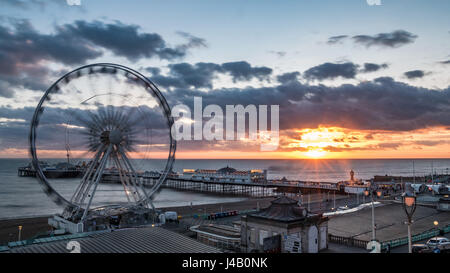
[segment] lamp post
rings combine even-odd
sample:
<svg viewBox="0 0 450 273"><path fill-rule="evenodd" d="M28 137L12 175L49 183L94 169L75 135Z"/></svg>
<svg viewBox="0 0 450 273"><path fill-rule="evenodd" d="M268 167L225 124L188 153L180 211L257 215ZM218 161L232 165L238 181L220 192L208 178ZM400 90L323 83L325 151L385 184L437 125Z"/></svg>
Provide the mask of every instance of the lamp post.
<svg viewBox="0 0 450 273"><path fill-rule="evenodd" d="M370 187L366 190L364 191L364 195L366 196L370 196L371 198L372 216L372 241L374 241L376 240L375 221L374 202L374 195L381 196L381 191L376 191L374 185L373 187L373 183L371 183Z"/></svg>
<svg viewBox="0 0 450 273"><path fill-rule="evenodd" d="M412 218L416 208L416 196L413 194L408 192L404 192L402 196L403 196L403 207L407 216L408 234L408 247L409 253L412 253L412 246L411 229L411 225L413 221Z"/></svg>
<svg viewBox="0 0 450 273"><path fill-rule="evenodd" d="M439 222L438 221L434 221L433 223L436 228L438 229ZM435 240L437 240L437 236L436 234Z"/></svg>
<svg viewBox="0 0 450 273"><path fill-rule="evenodd" d="M18 237L18 241L21 241L21 237L22 227L21 225L19 226L18 227L19 232Z"/></svg>

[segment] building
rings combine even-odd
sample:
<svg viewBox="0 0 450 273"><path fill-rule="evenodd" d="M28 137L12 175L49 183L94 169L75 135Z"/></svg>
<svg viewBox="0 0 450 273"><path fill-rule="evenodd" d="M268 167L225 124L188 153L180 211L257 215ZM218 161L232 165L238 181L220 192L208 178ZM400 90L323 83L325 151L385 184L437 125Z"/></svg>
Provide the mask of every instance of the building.
<svg viewBox="0 0 450 273"><path fill-rule="evenodd" d="M256 169L241 171L235 169L228 166L218 170L196 169L198 170L190 169L184 169L183 172L182 178L189 179L204 181L227 182L254 183L261 183L266 182L267 178L267 170L260 170Z"/></svg>
<svg viewBox="0 0 450 273"><path fill-rule="evenodd" d="M241 244L244 252L263 252L274 249L279 249L283 252L316 253L328 247L328 218L324 217L320 214L313 214L309 212L295 200L284 196L282 196L271 202L270 206L257 212L246 215L241 218ZM279 241L279 247L273 244Z"/></svg>
<svg viewBox="0 0 450 273"><path fill-rule="evenodd" d="M217 248L203 244L193 239L178 233L159 227L142 227L140 228L131 228L111 231L111 230L73 234L69 235L55 236L24 241L13 242L4 247L0 246L0 252L23 253L68 253L76 251L83 253L220 253L221 251ZM73 243L77 243L77 248Z"/></svg>
<svg viewBox="0 0 450 273"><path fill-rule="evenodd" d="M241 238L240 229L231 226L221 225L216 225L210 224L208 225L199 225L193 226L189 229L197 234L197 240L207 245L213 246L223 250L236 251L240 251Z"/></svg>

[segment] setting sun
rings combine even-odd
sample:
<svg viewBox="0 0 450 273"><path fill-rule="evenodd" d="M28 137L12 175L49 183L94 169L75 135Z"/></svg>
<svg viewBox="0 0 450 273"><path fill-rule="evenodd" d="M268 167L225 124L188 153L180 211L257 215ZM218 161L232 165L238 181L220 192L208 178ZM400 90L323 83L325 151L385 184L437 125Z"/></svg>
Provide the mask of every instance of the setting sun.
<svg viewBox="0 0 450 273"><path fill-rule="evenodd" d="M320 158L326 155L326 151L320 150L322 149L318 149L316 150L310 150L306 152L305 151L305 155L311 158Z"/></svg>

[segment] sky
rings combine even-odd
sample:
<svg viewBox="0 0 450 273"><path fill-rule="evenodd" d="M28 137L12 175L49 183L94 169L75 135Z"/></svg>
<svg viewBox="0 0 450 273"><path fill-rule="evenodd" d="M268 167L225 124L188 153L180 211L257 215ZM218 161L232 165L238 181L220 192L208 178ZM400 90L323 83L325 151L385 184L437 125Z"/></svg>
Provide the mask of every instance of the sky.
<svg viewBox="0 0 450 273"><path fill-rule="evenodd" d="M0 157L27 157L29 124L38 101L52 83L69 71L86 64L104 62L121 64L139 71L156 84L172 107L179 104L192 106L194 96L202 97L204 104L231 105L279 105L280 140L276 151L261 151L259 142L245 140L179 141L176 158L450 158L450 1L394 0L368 1L364 0L328 1L213 0L151 1L81 0L78 5L70 5L64 0L4 0L0 12ZM52 126L55 134L41 134L40 147L42 157L65 157L66 142L63 127L67 122L59 121ZM57 100L53 100L47 109L48 120L70 115L75 111L78 117L84 116L87 110L80 106L74 94L68 90ZM157 127L151 144L156 147L153 156L164 158L167 139L163 128ZM143 105L150 116L158 109L151 97L148 101L136 99L126 106ZM82 143L70 148L75 155L82 155ZM72 129L82 131L83 125L73 120ZM116 92L126 92L124 85L116 84Z"/></svg>

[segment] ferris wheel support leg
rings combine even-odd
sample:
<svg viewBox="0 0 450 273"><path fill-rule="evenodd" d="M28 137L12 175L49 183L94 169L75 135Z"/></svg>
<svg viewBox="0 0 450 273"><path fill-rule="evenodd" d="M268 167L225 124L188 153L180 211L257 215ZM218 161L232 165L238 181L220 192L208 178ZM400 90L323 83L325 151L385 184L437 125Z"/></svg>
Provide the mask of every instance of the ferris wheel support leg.
<svg viewBox="0 0 450 273"><path fill-rule="evenodd" d="M114 160L115 165L116 163L116 167L118 171L120 180L124 188L125 193L128 201L130 204L131 200L129 196L129 186L122 173L122 167L116 154L113 158Z"/></svg>
<svg viewBox="0 0 450 273"><path fill-rule="evenodd" d="M103 168L101 167L103 164L104 160L106 160L105 164L106 166L107 160L109 158L105 157L105 156L109 146L105 146L105 149L104 149L102 158L101 158L98 166L93 176L88 178L86 184L87 186L82 193L82 194L78 202L80 204L80 208L79 206L80 209L85 200L89 195L90 190L93 184L94 186L95 182L99 176L100 174L100 179L103 174Z"/></svg>
<svg viewBox="0 0 450 273"><path fill-rule="evenodd" d="M107 149L101 161L100 167L99 165L99 170L97 174L96 179L94 183L94 189L93 189L91 194L87 205L83 213L83 215L80 221L81 223L84 222L96 191L97 185L98 187L99 182L102 177L104 169L108 160L112 147L112 145L110 144Z"/></svg>
<svg viewBox="0 0 450 273"><path fill-rule="evenodd" d="M134 189L134 193L133 195L136 199L137 197L136 201L140 200L142 198L141 196L140 189L137 184L134 178L133 172L132 168L131 170L130 168L125 160L123 160L125 169L127 181L129 181L129 182Z"/></svg>
<svg viewBox="0 0 450 273"><path fill-rule="evenodd" d="M105 147L103 145L96 154L96 155L89 168L83 177L70 201L72 202L77 201L80 197L81 192L85 189L87 183L86 183L92 174L93 171L96 165L100 158L100 156L104 151Z"/></svg>
<svg viewBox="0 0 450 273"><path fill-rule="evenodd" d="M154 211L155 209L155 208L152 202L152 201L147 193L141 183L139 183L137 175L128 158L124 152L123 151L121 147L119 147L119 152L126 163L130 169L132 173L132 174L135 178L135 182L144 194L146 198L146 202L143 204L145 205L149 204L152 208Z"/></svg>

